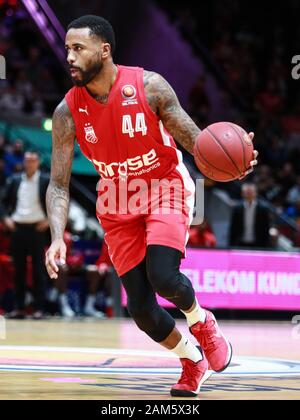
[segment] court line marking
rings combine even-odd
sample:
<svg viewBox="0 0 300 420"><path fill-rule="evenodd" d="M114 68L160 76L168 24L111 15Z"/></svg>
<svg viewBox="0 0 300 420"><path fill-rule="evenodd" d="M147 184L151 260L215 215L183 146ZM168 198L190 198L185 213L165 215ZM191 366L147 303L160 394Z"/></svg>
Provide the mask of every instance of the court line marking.
<svg viewBox="0 0 300 420"><path fill-rule="evenodd" d="M164 368L138 367L90 367L80 366L76 367L72 366L33 365L0 364L0 371L13 372L32 372L55 373L64 373L118 375L124 374L129 375L177 375L181 372L181 368L168 367ZM300 376L300 361L296 361L283 359L261 358L249 356L235 356L232 362L241 363L245 362L244 371L237 371L238 366L232 366L231 371L222 372L221 375L228 376L251 376L255 375L264 376L276 376L280 375L293 376ZM71 347L32 346L0 346L0 356L1 350L20 351L26 351L62 353L71 352L75 353L115 355L132 356L144 356L169 358L176 358L177 356L166 351L160 351L125 349L95 348ZM280 364L291 365L296 364L295 369L299 368L299 371L280 371L272 370L272 364ZM258 365L253 367L253 371L247 369L247 363L256 362ZM259 364L271 364L270 370L266 371L266 365L259 371Z"/></svg>
<svg viewBox="0 0 300 420"><path fill-rule="evenodd" d="M47 352L53 352L62 353L68 352L92 354L110 354L114 355L135 356L145 356L156 357L173 358L177 358L177 356L170 352L166 351L156 351L146 350L126 349L104 348L67 347L37 346L24 346L0 345L0 350L34 351ZM252 356L235 356L240 360L251 360L261 362L267 362L274 363L274 361L279 362L300 364L300 360L280 359L269 358L265 357L261 358Z"/></svg>
<svg viewBox="0 0 300 420"><path fill-rule="evenodd" d="M89 369L85 370L81 368L82 369L66 368L56 368L44 366L43 367L27 366L21 366L14 367L10 366L0 365L0 371L5 372L21 372L44 373L64 373L68 374L72 373L81 374L90 374L94 375L99 374L108 375L119 375L123 374L130 375L138 375L143 376L163 374L164 375L176 375L180 374L181 370L180 368L173 369L169 368L153 369L120 368L110 369L95 369L91 370ZM217 373L213 372L213 376L217 375L234 377L245 376L252 376L257 375L261 376L276 377L280 375L291 376L296 376L300 377L300 372L278 372L274 373L266 372L258 371L260 372L227 372Z"/></svg>
<svg viewBox="0 0 300 420"><path fill-rule="evenodd" d="M68 352L92 354L111 354L115 355L144 356L157 357L174 358L178 357L172 353L168 353L167 351L136 350L134 349L123 349L101 348L94 348L72 347L62 347L40 346L0 346L0 350L34 351L47 352Z"/></svg>

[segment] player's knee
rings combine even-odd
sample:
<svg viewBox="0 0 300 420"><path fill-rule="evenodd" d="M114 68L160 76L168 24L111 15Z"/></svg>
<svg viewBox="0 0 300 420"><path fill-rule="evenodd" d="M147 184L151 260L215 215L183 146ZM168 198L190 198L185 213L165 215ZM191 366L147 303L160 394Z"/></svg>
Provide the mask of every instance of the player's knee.
<svg viewBox="0 0 300 420"><path fill-rule="evenodd" d="M157 342L161 342L165 340L169 335L175 327L175 323L174 319L155 302L146 302L140 303L133 301L128 300L128 310L130 314L134 320L139 329L147 334L152 339Z"/></svg>
<svg viewBox="0 0 300 420"><path fill-rule="evenodd" d="M174 297L180 294L182 288L178 277L180 273L173 270L165 270L164 267L148 267L148 278L154 290L162 297L167 298Z"/></svg>
<svg viewBox="0 0 300 420"><path fill-rule="evenodd" d="M127 307L129 313L134 320L137 325L142 331L147 332L156 328L156 319L153 313L152 307L143 303L138 302L129 300Z"/></svg>
<svg viewBox="0 0 300 420"><path fill-rule="evenodd" d="M170 301L180 309L185 310L189 309L192 305L194 301L195 297L195 293L192 285L189 279L185 276L178 270L174 270L166 271L164 269L160 270L155 269L155 271L151 269L148 272L148 277L155 291L162 297Z"/></svg>

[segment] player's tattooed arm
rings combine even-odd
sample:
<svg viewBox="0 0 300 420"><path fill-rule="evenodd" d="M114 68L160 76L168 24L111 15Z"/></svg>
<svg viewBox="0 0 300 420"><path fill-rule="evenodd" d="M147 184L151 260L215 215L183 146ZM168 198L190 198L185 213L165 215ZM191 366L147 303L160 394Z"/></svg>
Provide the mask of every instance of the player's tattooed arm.
<svg viewBox="0 0 300 420"><path fill-rule="evenodd" d="M193 155L193 149L195 141L201 131L187 113L183 110L173 89L163 77L154 72L144 71L144 86L147 100L151 108L161 119L164 125L172 136L189 152ZM250 163L250 167L243 175L240 179L242 179L250 173L252 172L257 163L258 152L254 150L253 155L253 159ZM252 141L254 137L254 133L250 131L249 136L250 140Z"/></svg>
<svg viewBox="0 0 300 420"><path fill-rule="evenodd" d="M62 239L67 222L69 203L69 184L74 153L75 125L73 119L66 102L64 98L54 111L53 117L52 148L51 176L46 198L47 206L47 210L52 237L52 241Z"/></svg>
<svg viewBox="0 0 300 420"><path fill-rule="evenodd" d="M160 118L166 128L176 141L182 145L189 153L193 154L193 149L195 141L201 131L190 117L181 106L175 92L166 80L158 74L154 72L144 71L144 83L147 100L151 108Z"/></svg>

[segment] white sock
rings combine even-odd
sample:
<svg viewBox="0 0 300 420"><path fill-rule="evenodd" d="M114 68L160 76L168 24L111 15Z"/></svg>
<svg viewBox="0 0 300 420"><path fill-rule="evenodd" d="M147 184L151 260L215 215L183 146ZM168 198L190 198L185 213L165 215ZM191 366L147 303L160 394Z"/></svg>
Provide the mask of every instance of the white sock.
<svg viewBox="0 0 300 420"><path fill-rule="evenodd" d="M195 308L190 312L189 313L182 311L186 317L189 328L190 327L200 321L200 322L204 323L206 318L206 314L204 310L199 304L197 298L195 298L196 304Z"/></svg>
<svg viewBox="0 0 300 420"><path fill-rule="evenodd" d="M106 297L105 304L106 302L106 306L113 306L113 298L111 297Z"/></svg>
<svg viewBox="0 0 300 420"><path fill-rule="evenodd" d="M54 302L58 299L59 293L57 289L53 287L49 290L48 297L48 298L50 302Z"/></svg>
<svg viewBox="0 0 300 420"><path fill-rule="evenodd" d="M87 297L85 307L87 309L93 309L96 301L96 296L92 294L89 294Z"/></svg>
<svg viewBox="0 0 300 420"><path fill-rule="evenodd" d="M59 301L62 306L69 306L68 299L67 300L67 295L65 293L61 293L59 296Z"/></svg>
<svg viewBox="0 0 300 420"><path fill-rule="evenodd" d="M180 341L175 348L171 349L171 351L175 353L179 358L186 358L191 360L196 363L201 360L203 359L202 355L200 351L188 338L183 335Z"/></svg>

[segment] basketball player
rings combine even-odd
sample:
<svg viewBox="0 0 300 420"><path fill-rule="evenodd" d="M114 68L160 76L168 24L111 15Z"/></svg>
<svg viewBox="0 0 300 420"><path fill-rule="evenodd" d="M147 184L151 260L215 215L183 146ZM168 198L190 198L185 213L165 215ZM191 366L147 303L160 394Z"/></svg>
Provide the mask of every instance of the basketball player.
<svg viewBox="0 0 300 420"><path fill-rule="evenodd" d="M68 27L65 43L67 58L74 86L57 107L53 116L53 144L51 178L47 194L47 206L52 235L52 243L46 255L46 267L51 278L57 278L59 263L64 264L66 256L66 247L63 241L63 235L67 220L69 197L69 183L73 158L75 137L86 157L91 161L101 176L100 187L102 182L110 180L121 190L129 179L143 180L149 184L151 180L179 180L184 189L186 202L180 214L135 213L118 211L100 215L104 200L97 208L97 215L106 233L105 237L111 259L127 293L129 312L139 328L155 341L179 356L182 366L182 374L178 382L171 390L171 396L197 396L201 385L210 375L212 370L221 372L229 365L232 354L231 346L220 330L213 314L203 309L198 302L190 280L179 271L181 259L184 254L193 203L194 185L182 161L182 157L175 144L173 137L189 152L193 155L193 144L201 131L181 107L175 93L165 79L158 74L135 67L128 67L114 64L112 56L115 48L114 32L109 22L100 17L88 15L74 20ZM171 302L184 313L191 333L199 343L198 348L176 328L174 319L157 303L155 292ZM257 164L255 151L248 173ZM249 133L251 141L254 135Z"/></svg>

